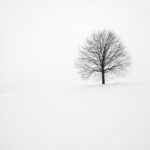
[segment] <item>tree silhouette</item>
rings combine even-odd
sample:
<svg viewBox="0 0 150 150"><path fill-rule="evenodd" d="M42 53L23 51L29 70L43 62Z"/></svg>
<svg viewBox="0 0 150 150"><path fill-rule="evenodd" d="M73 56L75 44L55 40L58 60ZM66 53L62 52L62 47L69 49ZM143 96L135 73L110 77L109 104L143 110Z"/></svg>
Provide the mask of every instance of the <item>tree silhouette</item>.
<svg viewBox="0 0 150 150"><path fill-rule="evenodd" d="M112 32L110 31L101 31L103 32L93 33L91 39L87 39L85 45L83 46L81 46L81 48L79 52L80 54L76 64L78 68L82 78L85 79L89 78L91 76L95 77L96 76L101 76L102 82L102 84L105 84L105 75L109 74L120 75L124 74L126 72L127 68L130 64L130 57L129 57L125 48L118 37Z"/></svg>

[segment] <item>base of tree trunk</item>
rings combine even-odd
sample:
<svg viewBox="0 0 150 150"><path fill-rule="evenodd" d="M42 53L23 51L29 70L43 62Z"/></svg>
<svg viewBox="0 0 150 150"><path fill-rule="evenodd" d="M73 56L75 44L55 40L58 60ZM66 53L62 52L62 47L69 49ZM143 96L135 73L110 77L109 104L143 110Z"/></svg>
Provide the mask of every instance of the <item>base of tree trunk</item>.
<svg viewBox="0 0 150 150"><path fill-rule="evenodd" d="M106 74L102 73L102 83L104 86L105 82L105 75Z"/></svg>

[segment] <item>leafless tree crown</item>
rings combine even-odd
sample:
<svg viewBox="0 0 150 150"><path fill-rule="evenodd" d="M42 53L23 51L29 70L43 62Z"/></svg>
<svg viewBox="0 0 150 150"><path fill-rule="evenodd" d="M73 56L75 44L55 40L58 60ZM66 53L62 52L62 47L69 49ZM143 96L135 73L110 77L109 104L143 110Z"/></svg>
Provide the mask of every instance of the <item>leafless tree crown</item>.
<svg viewBox="0 0 150 150"><path fill-rule="evenodd" d="M76 64L78 68L82 78L86 79L93 75L93 76L98 75L102 76L102 83L105 84L105 74L109 74L108 73L117 75L120 74L124 73L127 69L127 68L130 64L130 59L125 48L118 37L112 32L108 31L104 31L102 32L94 33L91 38L92 39L87 39L85 45L81 47L79 56L78 60Z"/></svg>

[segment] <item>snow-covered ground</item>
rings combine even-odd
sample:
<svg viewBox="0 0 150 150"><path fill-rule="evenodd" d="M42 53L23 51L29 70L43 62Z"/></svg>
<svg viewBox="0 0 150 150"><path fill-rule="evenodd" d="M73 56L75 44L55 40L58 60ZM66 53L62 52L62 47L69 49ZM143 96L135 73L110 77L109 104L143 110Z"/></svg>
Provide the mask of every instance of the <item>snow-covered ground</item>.
<svg viewBox="0 0 150 150"><path fill-rule="evenodd" d="M150 85L146 84L127 84L112 84L104 86L98 85L73 86L48 88L44 89L44 88L33 90L26 90L11 92L0 92L0 149L3 150L149 150L150 148Z"/></svg>

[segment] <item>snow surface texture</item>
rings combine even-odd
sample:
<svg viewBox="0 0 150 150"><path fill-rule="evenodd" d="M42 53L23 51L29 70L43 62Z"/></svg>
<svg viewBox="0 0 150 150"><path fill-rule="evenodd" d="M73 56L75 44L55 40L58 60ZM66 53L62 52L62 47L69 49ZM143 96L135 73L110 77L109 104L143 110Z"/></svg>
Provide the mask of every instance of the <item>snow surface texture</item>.
<svg viewBox="0 0 150 150"><path fill-rule="evenodd" d="M54 88L45 90L41 90L18 92L5 92L0 94L0 142L0 150L42 150L40 149L48 150L115 150L150 150L150 102L149 85L119 84L115 85L99 86L92 85L70 88L69 87L63 88Z"/></svg>

